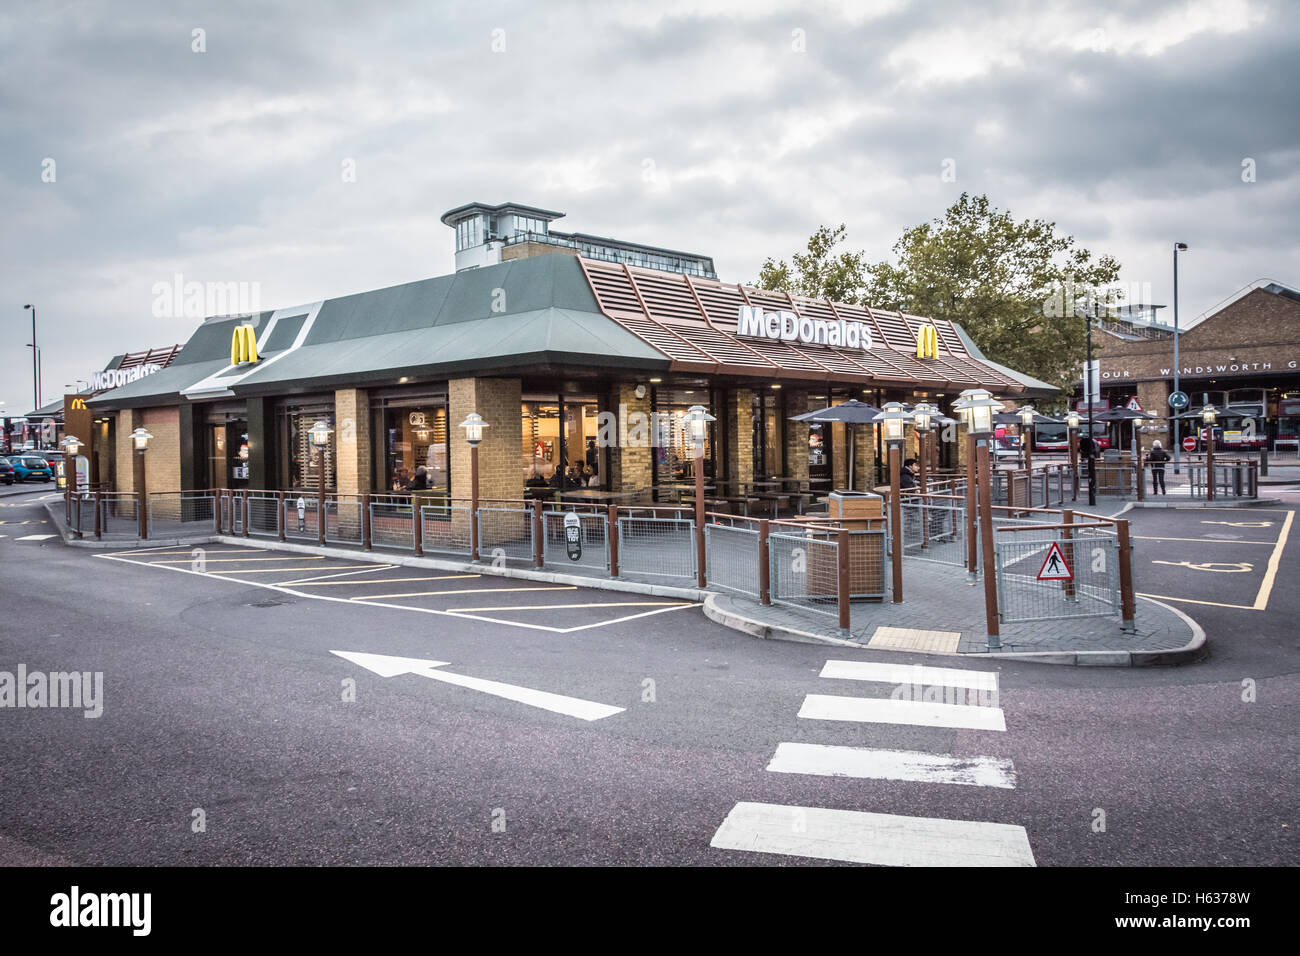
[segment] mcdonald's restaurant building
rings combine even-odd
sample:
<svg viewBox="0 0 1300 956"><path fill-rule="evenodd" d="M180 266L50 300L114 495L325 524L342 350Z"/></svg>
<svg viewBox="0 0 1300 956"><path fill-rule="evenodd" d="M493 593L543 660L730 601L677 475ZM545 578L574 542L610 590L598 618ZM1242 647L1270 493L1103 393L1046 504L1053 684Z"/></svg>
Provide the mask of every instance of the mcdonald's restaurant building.
<svg viewBox="0 0 1300 956"><path fill-rule="evenodd" d="M707 477L743 481L772 476L819 479L824 489L849 487L845 425L793 423L792 416L854 397L871 403L929 400L946 410L963 388L980 387L1021 400L1054 394L1052 387L985 360L961 329L949 322L757 290L700 276L569 253L522 257L383 289L242 317L204 320L168 366L89 400L94 416L112 419L115 490L133 491L127 436L140 425L153 435L145 461L148 491L214 488L317 489L352 495L399 491L422 465L432 486L458 498L469 496L470 455L458 424L474 411L488 423L479 451L481 497L519 500L530 487L570 488L569 468L596 473L595 486L615 492L638 491L694 476L682 416L694 404L713 414L702 466ZM868 431L857 432L853 483L862 491L878 484L880 449ZM307 430L319 419L334 429L323 455L314 456ZM962 442L944 448L940 463L960 466Z"/></svg>

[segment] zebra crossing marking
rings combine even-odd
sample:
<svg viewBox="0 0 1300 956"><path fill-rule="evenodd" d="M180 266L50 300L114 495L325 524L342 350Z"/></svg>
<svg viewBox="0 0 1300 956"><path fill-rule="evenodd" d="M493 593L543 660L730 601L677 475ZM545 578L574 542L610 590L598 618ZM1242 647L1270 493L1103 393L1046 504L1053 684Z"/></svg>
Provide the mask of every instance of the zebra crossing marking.
<svg viewBox="0 0 1300 956"><path fill-rule="evenodd" d="M903 664L840 660L827 660L819 676L823 678L871 681L895 684L917 684L925 686L937 685L996 692L998 688L998 672L927 666L912 664Z"/></svg>
<svg viewBox="0 0 1300 956"><path fill-rule="evenodd" d="M845 721L1004 731L1006 727L1002 709L998 707L905 700L848 697L828 695L811 694L806 696L798 714L799 718Z"/></svg>
<svg viewBox="0 0 1300 956"><path fill-rule="evenodd" d="M784 742L778 747L766 770L775 772L915 782L994 787L1008 789L1015 789L1015 770L1010 759L982 756L961 758L948 755L923 752Z"/></svg>

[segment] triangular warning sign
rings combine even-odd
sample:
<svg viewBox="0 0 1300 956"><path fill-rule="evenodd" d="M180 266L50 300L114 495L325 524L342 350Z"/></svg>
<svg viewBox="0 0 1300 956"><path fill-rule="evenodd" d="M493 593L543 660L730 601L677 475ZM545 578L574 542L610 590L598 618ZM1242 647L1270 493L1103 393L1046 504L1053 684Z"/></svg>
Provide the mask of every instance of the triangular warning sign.
<svg viewBox="0 0 1300 956"><path fill-rule="evenodd" d="M1073 580L1073 574L1058 543L1052 541L1037 577L1041 581L1064 580Z"/></svg>
<svg viewBox="0 0 1300 956"><path fill-rule="evenodd" d="M1144 411L1137 397L1138 396L1132 396L1126 406L1127 409L1132 411L1139 412Z"/></svg>

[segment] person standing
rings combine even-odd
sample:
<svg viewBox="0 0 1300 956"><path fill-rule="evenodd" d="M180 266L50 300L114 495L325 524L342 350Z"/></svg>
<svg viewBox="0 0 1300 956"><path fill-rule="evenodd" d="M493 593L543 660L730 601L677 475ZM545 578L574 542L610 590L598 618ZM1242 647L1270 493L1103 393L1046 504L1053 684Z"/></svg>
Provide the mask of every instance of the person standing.
<svg viewBox="0 0 1300 956"><path fill-rule="evenodd" d="M1163 448L1159 440L1155 440L1146 460L1151 464L1152 494L1161 494L1168 495L1165 483L1165 463L1170 460L1170 456Z"/></svg>

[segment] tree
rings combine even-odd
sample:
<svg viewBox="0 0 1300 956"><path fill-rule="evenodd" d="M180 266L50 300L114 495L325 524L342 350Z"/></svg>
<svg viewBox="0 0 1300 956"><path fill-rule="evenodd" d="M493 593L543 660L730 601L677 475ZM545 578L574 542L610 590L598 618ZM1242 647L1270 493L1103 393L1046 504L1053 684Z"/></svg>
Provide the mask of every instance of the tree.
<svg viewBox="0 0 1300 956"><path fill-rule="evenodd" d="M1055 223L1039 220L1015 221L1010 213L992 208L987 197L964 194L940 218L908 229L893 247L898 263L866 264L862 253L834 253L834 247L845 238L844 226L834 230L822 226L809 241L808 252L794 256L795 269L767 260L758 281L765 287L956 321L990 359L1053 384L1068 387L1079 379L1085 350L1085 324L1075 316L1075 304L1118 280L1120 265L1114 258L1076 247L1074 237L1057 234ZM1118 294L1112 291L1104 297L1113 304Z"/></svg>

